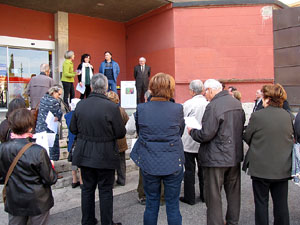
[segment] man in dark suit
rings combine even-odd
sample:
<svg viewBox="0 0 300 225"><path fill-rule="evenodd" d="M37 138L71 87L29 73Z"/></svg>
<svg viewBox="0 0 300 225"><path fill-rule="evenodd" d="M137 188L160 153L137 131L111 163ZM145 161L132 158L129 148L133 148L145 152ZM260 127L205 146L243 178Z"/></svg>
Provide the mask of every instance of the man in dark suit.
<svg viewBox="0 0 300 225"><path fill-rule="evenodd" d="M257 111L264 108L262 102L262 94L260 89L259 88L256 92L256 96L255 105L253 109L253 112Z"/></svg>
<svg viewBox="0 0 300 225"><path fill-rule="evenodd" d="M137 104L145 102L144 101L144 95L145 93L148 89L149 79L151 71L151 67L145 64L146 63L146 59L143 57L142 56L139 60L139 65L136 65L134 69L134 77L136 81L137 99Z"/></svg>

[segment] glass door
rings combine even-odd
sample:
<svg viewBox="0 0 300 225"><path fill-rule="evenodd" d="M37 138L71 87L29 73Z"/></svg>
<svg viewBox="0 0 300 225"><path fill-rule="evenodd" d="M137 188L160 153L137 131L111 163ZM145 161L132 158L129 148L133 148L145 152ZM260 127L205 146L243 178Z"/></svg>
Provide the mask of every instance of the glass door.
<svg viewBox="0 0 300 225"><path fill-rule="evenodd" d="M51 69L52 63L52 51L42 50L24 49L14 48L8 47L8 64L9 64L8 68L9 76L8 85L9 97L9 101L17 97L23 97L26 101L29 106L29 100L26 91L27 86L31 78L40 74L40 65L44 63L49 64Z"/></svg>
<svg viewBox="0 0 300 225"><path fill-rule="evenodd" d="M0 45L0 108L4 107L5 109L7 106L7 90L8 86L7 68L7 47L1 47Z"/></svg>

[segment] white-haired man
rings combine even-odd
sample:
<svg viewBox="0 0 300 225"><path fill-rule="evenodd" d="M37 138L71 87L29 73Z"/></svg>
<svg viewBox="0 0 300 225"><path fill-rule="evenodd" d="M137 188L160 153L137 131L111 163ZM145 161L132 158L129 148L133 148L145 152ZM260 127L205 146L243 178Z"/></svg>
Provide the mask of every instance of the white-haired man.
<svg viewBox="0 0 300 225"><path fill-rule="evenodd" d="M139 65L136 65L134 68L134 77L136 81L137 99L137 104L145 102L144 101L144 94L148 89L150 73L151 73L151 67L147 65L146 64L146 59L143 57L142 56L139 60Z"/></svg>
<svg viewBox="0 0 300 225"><path fill-rule="evenodd" d="M53 79L49 77L50 73L50 66L47 64L41 64L40 67L40 75L31 78L27 88L27 93L30 98L30 105L32 109L36 108L38 105L41 99L48 90L48 89L54 85L54 83Z"/></svg>
<svg viewBox="0 0 300 225"><path fill-rule="evenodd" d="M199 151L199 157L204 173L204 180L205 200L207 207L207 225L219 225L224 224L224 218L227 225L238 225L240 211L241 179L240 163L243 159L243 143L242 136L245 119L245 115L241 103L230 95L227 90L222 91L222 87L221 83L213 79L209 79L204 84L206 100L211 101L207 106L202 119L202 130L187 128L190 134L194 140L201 143ZM223 217L221 191L223 185L227 200L227 209L226 218Z"/></svg>
<svg viewBox="0 0 300 225"><path fill-rule="evenodd" d="M195 173L196 163L197 161L199 183L200 195L200 200L204 203L204 196L203 192L204 186L203 177L203 173L200 161L199 160L198 153L200 145L199 143L194 141L188 133L187 128L185 128L184 133L182 137L182 141L184 146L185 161L184 184L184 196L180 197L180 201L192 205L196 204L195 189ZM183 104L184 113L184 117L195 117L197 121L201 124L202 118L206 107L208 103L204 96L202 95L203 91L203 84L201 80L192 80L189 85L189 91L192 97Z"/></svg>

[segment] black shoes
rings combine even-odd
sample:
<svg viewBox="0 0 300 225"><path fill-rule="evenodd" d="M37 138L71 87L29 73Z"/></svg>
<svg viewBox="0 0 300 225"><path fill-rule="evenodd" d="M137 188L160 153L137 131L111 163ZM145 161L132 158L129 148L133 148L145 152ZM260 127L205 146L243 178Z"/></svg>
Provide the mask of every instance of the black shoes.
<svg viewBox="0 0 300 225"><path fill-rule="evenodd" d="M195 202L191 202L187 201L184 197L180 197L179 200L184 203L191 205L195 205Z"/></svg>
<svg viewBox="0 0 300 225"><path fill-rule="evenodd" d="M76 182L78 183L72 183L72 188L75 188L79 186L80 184L80 182Z"/></svg>
<svg viewBox="0 0 300 225"><path fill-rule="evenodd" d="M122 223L113 223L113 225L122 225Z"/></svg>
<svg viewBox="0 0 300 225"><path fill-rule="evenodd" d="M138 201L141 205L146 205L146 200L143 196L142 198L139 198Z"/></svg>

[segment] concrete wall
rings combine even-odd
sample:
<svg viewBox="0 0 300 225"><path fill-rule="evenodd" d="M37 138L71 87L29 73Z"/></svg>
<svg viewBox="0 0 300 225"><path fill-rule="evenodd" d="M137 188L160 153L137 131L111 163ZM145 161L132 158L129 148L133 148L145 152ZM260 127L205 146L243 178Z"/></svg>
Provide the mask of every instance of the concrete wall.
<svg viewBox="0 0 300 225"><path fill-rule="evenodd" d="M242 93L242 100L245 102L252 101L255 97L255 90L261 87L263 83L256 83L261 79L274 79L273 64L273 36L272 13L272 7L268 6L247 6L243 7L196 8L174 8L175 64L175 74L177 85L176 90L182 94L178 97L177 101L182 102L188 98L187 86L189 81L199 78L204 81L209 78L224 79L253 79L257 81L253 83L241 83L227 84L236 86Z"/></svg>
<svg viewBox="0 0 300 225"><path fill-rule="evenodd" d="M41 12L32 10L19 8L10 6L4 4L0 4L0 36L10 36L14 37L34 39L41 40L47 40L54 41L54 14Z"/></svg>
<svg viewBox="0 0 300 225"><path fill-rule="evenodd" d="M118 77L118 85L121 80L126 80L126 53L125 24L123 23L106 20L73 14L69 14L69 49L74 51L75 53L74 67L78 68L77 67L80 62L81 55L87 53L91 55L91 63L94 67L94 71L96 74L99 70L100 64L104 59L104 51L109 51L113 54L113 59L119 63L120 69L120 73ZM79 94L76 90L76 95L78 98Z"/></svg>

